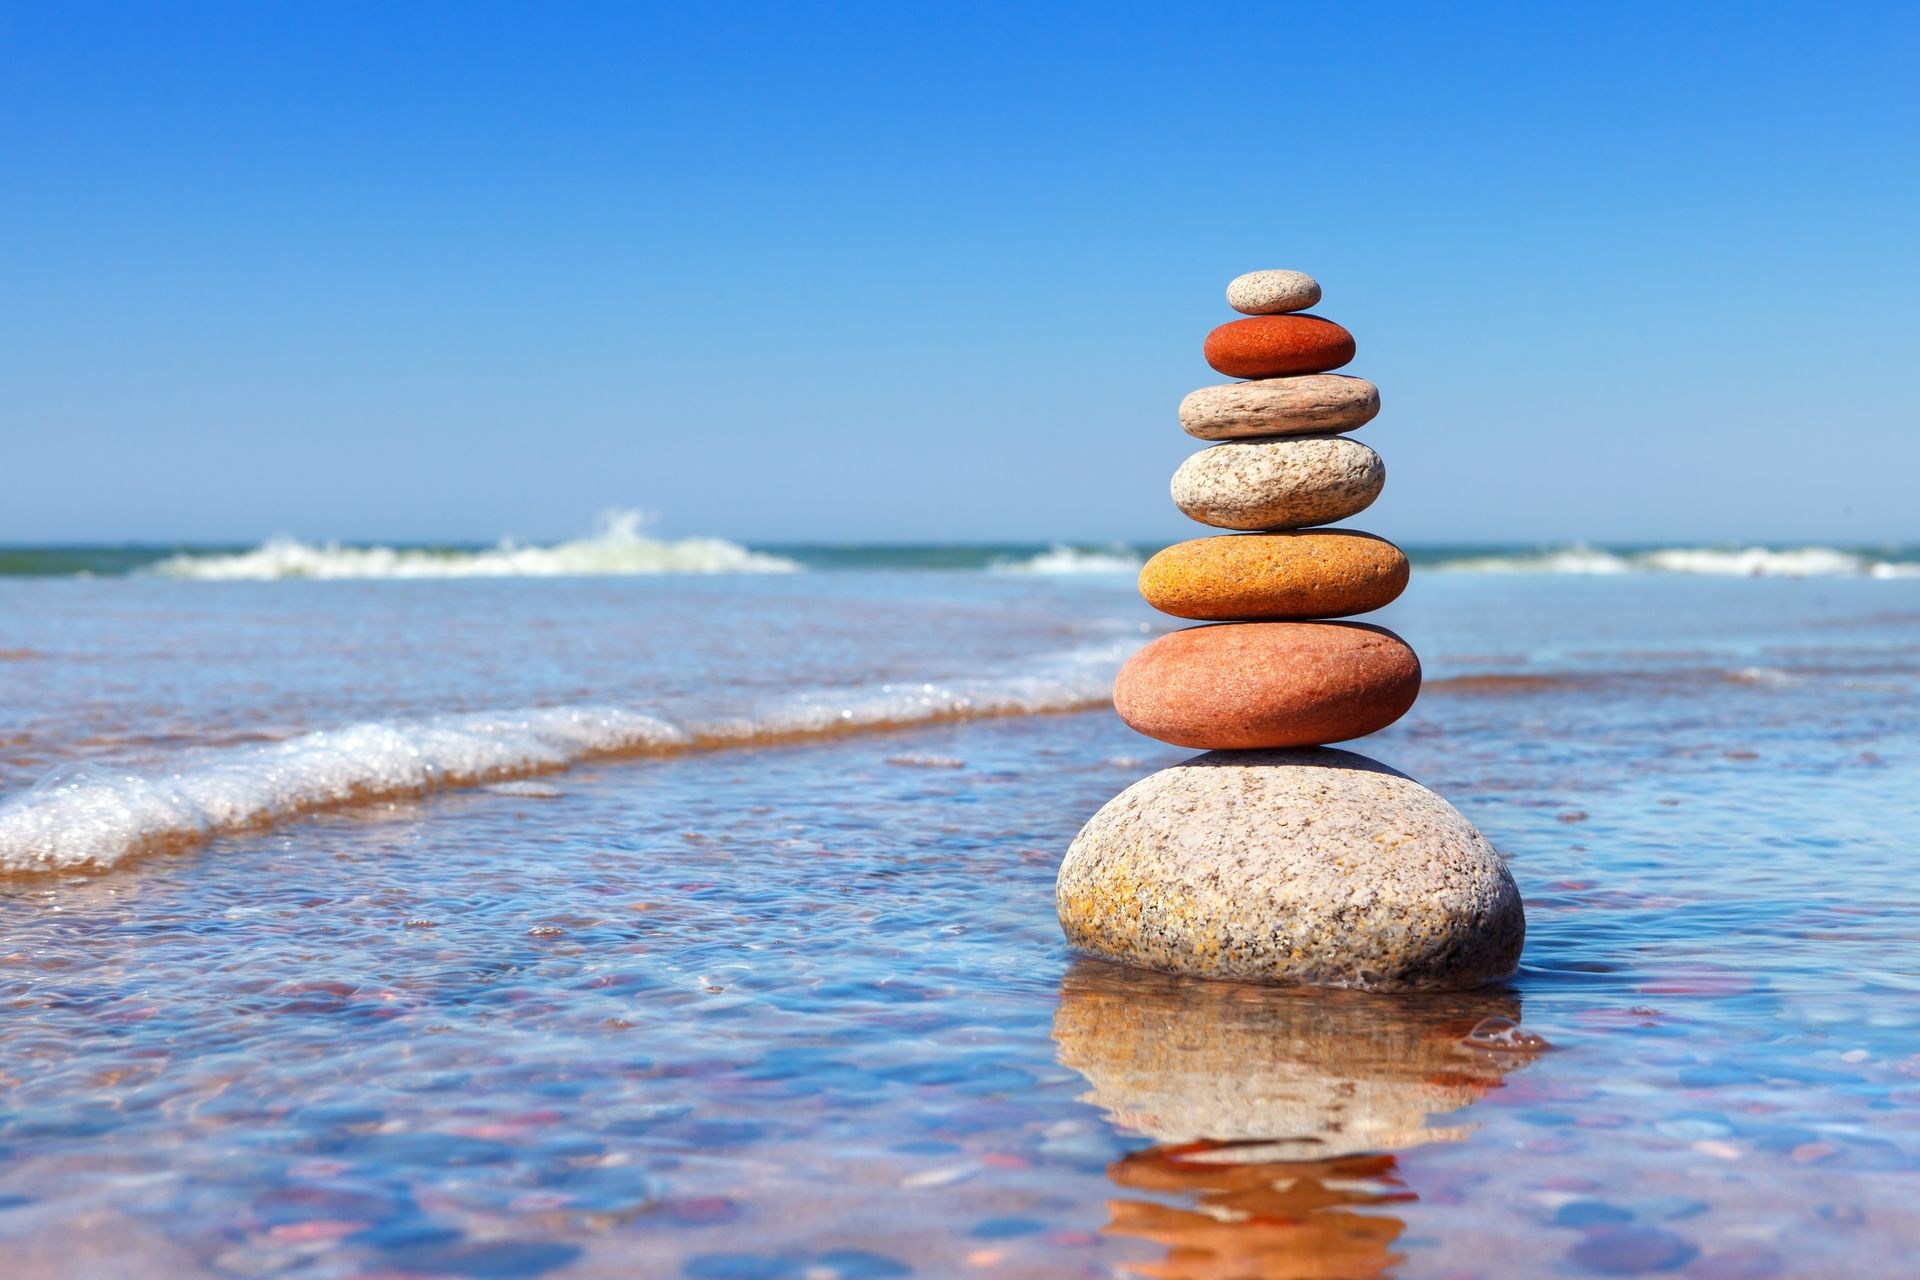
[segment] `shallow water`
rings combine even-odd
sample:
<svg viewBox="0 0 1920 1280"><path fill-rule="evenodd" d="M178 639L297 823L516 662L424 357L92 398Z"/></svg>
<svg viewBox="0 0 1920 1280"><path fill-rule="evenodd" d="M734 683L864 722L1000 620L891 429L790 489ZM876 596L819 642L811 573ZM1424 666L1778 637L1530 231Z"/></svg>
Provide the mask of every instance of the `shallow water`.
<svg viewBox="0 0 1920 1280"><path fill-rule="evenodd" d="M1134 736L1108 712L1002 717L574 765L566 771L322 810L94 873L16 876L1 882L0 1239L14 1276L209 1276L1470 1276L1474 1275L1903 1276L1920 1230L1909 1208L1920 1155L1920 892L1913 873L1920 820L1920 582L1425 577L1383 618L1423 652L1432 683L1407 721L1356 746L1442 790L1506 852L1529 903L1526 965L1511 985L1447 999L1275 991L1139 975L1069 956L1052 915L1051 876L1078 824L1128 782L1185 754ZM88 758L153 780L261 742L362 721L592 702L705 724L808 696L851 703L880 683L1011 681L1066 652L1137 642L1149 617L1126 582L871 573L722 581L373 583L0 582L1 647L0 704L14 709L1 793L15 798L46 768Z"/></svg>

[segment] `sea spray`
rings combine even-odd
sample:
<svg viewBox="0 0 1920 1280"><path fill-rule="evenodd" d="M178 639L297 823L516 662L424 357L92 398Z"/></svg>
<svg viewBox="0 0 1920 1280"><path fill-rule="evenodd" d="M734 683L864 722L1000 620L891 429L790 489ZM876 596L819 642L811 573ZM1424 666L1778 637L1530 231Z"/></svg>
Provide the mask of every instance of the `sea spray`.
<svg viewBox="0 0 1920 1280"><path fill-rule="evenodd" d="M1115 544L1105 549L1091 549L1056 543L1046 550L1025 559L996 558L987 565L990 572L1053 575L1137 573L1144 562L1137 552L1124 544Z"/></svg>
<svg viewBox="0 0 1920 1280"><path fill-rule="evenodd" d="M525 546L508 539L487 550L444 550L310 543L287 537L272 538L250 551L227 554L179 554L152 564L144 572L166 578L204 580L350 579L409 579L647 575L658 574L791 573L802 567L792 559L750 550L726 539L699 537L670 541L644 536L645 517L636 510L617 510L601 515L594 535L549 546Z"/></svg>
<svg viewBox="0 0 1920 1280"><path fill-rule="evenodd" d="M1891 552L1885 553L1820 546L1789 548L1688 546L1612 550L1577 544L1538 550L1448 556L1428 560L1425 568L1454 573L1607 576L1654 574L1741 577L1864 577L1890 579L1920 576L1920 563Z"/></svg>

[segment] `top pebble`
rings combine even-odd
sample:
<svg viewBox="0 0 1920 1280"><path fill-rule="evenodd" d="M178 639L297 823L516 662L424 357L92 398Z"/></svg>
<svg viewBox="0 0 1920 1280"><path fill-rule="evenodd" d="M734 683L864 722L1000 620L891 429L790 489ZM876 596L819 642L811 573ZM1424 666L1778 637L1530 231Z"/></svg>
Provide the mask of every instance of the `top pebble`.
<svg viewBox="0 0 1920 1280"><path fill-rule="evenodd" d="M1289 270L1264 270L1244 274L1231 281L1227 288L1227 301L1233 309L1248 315L1284 314L1304 310L1316 304L1322 297L1321 287L1314 278L1303 273Z"/></svg>

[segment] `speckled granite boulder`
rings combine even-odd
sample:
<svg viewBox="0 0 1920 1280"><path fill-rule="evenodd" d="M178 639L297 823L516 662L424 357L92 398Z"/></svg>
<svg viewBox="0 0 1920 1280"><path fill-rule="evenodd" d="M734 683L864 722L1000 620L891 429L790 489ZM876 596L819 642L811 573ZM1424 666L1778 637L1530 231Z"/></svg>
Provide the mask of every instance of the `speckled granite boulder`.
<svg viewBox="0 0 1920 1280"><path fill-rule="evenodd" d="M1218 527L1242 530L1291 529L1326 524L1357 514L1372 503L1384 487L1387 472L1380 456L1367 446L1341 435L1222 442L1192 455L1176 470L1170 486L1174 503L1193 520Z"/></svg>
<svg viewBox="0 0 1920 1280"><path fill-rule="evenodd" d="M1378 389L1366 379L1337 374L1311 374L1302 376L1229 383L1200 388L1183 397L1178 412L1182 428L1193 437L1206 440L1327 433L1354 430L1373 419L1381 409Z"/></svg>
<svg viewBox="0 0 1920 1280"><path fill-rule="evenodd" d="M1410 576L1406 554L1387 540L1349 529L1217 535L1190 540L1165 548L1150 559L1139 574L1139 590L1150 606L1175 616L1206 621L1333 618L1380 609L1402 594Z"/></svg>
<svg viewBox="0 0 1920 1280"><path fill-rule="evenodd" d="M1203 357L1217 371L1229 377L1261 379L1324 372L1351 362L1357 350L1352 335L1339 324L1311 314L1262 315L1229 322L1211 330L1203 345Z"/></svg>
<svg viewBox="0 0 1920 1280"><path fill-rule="evenodd" d="M1266 982L1395 990L1467 989L1506 977L1518 964L1525 932L1521 899L1503 860L1482 835L1444 799L1403 774L1353 752L1310 750L1207 754L1141 779L1104 806L1075 837L1058 876L1055 904L1069 943L1095 956L1168 972Z"/></svg>
<svg viewBox="0 0 1920 1280"><path fill-rule="evenodd" d="M1234 310L1250 315L1280 314L1303 311L1319 302L1322 296L1321 287L1313 277L1298 271L1273 269L1245 273L1232 280L1226 290L1227 301Z"/></svg>

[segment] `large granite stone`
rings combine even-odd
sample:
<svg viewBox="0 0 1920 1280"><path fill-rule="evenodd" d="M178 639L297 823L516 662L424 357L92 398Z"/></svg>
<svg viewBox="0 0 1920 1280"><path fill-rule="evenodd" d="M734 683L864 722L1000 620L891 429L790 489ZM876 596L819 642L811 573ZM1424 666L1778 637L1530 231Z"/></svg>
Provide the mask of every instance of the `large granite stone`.
<svg viewBox="0 0 1920 1280"><path fill-rule="evenodd" d="M1336 750L1210 753L1143 778L1102 807L1075 838L1061 867L1055 892L1059 917L1070 944L1099 957L1168 972L1265 982L1395 990L1469 989L1510 975L1517 966L1524 938L1524 913L1515 882L1493 846L1449 803L1411 778L1366 757Z"/></svg>

